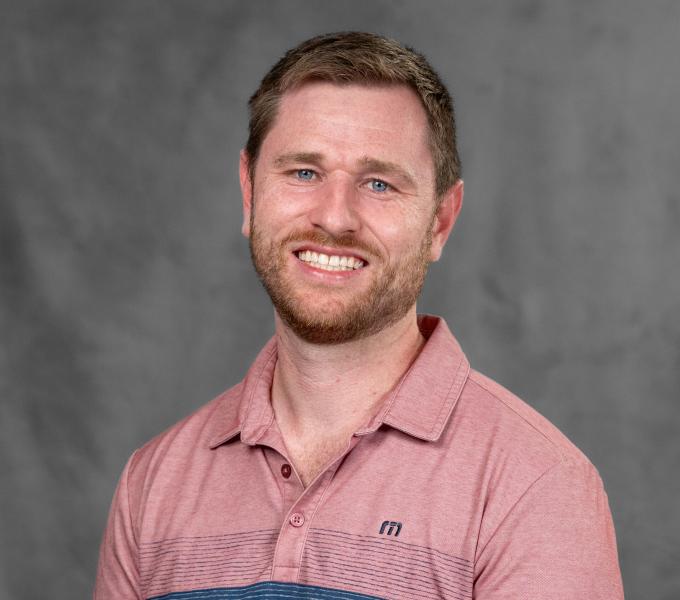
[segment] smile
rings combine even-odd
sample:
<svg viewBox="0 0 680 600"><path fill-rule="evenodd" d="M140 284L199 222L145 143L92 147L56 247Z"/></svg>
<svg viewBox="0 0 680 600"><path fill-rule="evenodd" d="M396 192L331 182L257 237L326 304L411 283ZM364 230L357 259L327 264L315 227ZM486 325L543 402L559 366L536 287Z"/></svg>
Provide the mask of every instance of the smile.
<svg viewBox="0 0 680 600"><path fill-rule="evenodd" d="M316 268L329 271L351 271L359 269L364 266L364 261L353 256L333 255L329 255L308 250L304 250L295 253L298 259Z"/></svg>

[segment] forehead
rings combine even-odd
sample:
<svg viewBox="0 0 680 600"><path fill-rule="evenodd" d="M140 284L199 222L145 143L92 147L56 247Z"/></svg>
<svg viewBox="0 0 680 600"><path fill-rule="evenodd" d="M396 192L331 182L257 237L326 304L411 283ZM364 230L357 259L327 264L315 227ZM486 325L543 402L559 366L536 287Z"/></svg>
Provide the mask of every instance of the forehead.
<svg viewBox="0 0 680 600"><path fill-rule="evenodd" d="M432 163L429 148L429 128L426 114L419 98L412 89L404 85L388 85L340 84L316 81L305 83L285 93L281 99L275 120L263 143L262 153L278 152L293 147L296 151L327 153L348 158L359 156L398 161Z"/></svg>

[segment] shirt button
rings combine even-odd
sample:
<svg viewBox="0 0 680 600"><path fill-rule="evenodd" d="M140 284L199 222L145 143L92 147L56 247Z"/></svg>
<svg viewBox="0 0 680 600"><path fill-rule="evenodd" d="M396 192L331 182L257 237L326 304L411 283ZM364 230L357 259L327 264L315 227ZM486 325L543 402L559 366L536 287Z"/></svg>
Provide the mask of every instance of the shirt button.
<svg viewBox="0 0 680 600"><path fill-rule="evenodd" d="M288 464L283 464L281 467L281 474L283 478L287 479L291 476L292 470L290 465Z"/></svg>
<svg viewBox="0 0 680 600"><path fill-rule="evenodd" d="M290 518L289 522L292 526L296 527L300 527L304 524L305 520L304 515L300 513L294 513Z"/></svg>

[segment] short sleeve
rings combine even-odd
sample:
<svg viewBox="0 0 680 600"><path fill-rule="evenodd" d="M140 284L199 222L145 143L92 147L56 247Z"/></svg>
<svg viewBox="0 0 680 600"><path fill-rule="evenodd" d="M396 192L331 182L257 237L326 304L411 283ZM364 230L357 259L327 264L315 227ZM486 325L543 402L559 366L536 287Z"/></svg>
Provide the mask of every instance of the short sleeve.
<svg viewBox="0 0 680 600"><path fill-rule="evenodd" d="M139 587L138 559L137 554L138 550L130 508L128 482L129 473L135 457L134 453L126 466L119 480L109 513L107 525L100 548L99 561L94 593L94 600L136 600L141 598Z"/></svg>
<svg viewBox="0 0 680 600"><path fill-rule="evenodd" d="M607 497L598 473L592 465L584 460L583 464L559 463L542 475L512 507L484 547L479 550L475 566L474 600L623 600L623 592L617 554L615 535Z"/></svg>

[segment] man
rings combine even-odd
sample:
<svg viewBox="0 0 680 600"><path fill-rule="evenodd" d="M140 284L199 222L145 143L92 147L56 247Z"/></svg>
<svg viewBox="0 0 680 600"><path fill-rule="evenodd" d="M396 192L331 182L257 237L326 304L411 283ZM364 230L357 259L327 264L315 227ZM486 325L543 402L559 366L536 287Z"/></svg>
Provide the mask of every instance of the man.
<svg viewBox="0 0 680 600"><path fill-rule="evenodd" d="M546 420L497 384L473 370L442 319L416 315L416 302L429 263L438 259L461 208L463 196L451 99L424 57L381 37L362 32L319 36L288 52L268 73L250 102L250 136L240 162L245 236L249 238L254 265L275 307L275 333L242 382L134 453L119 481L101 551L95 598L199 598L590 599L623 598L611 517L599 475L587 459Z"/></svg>

